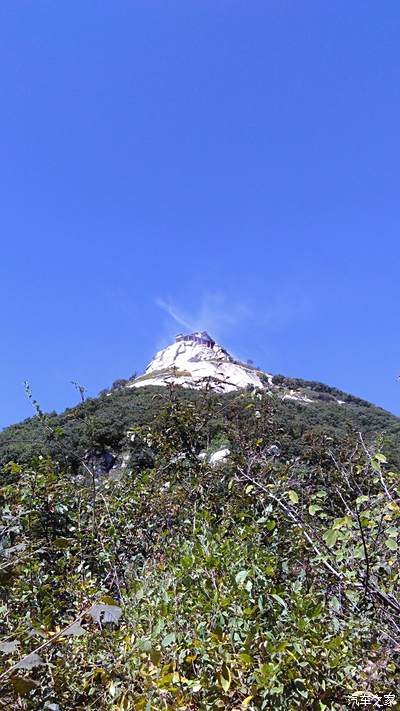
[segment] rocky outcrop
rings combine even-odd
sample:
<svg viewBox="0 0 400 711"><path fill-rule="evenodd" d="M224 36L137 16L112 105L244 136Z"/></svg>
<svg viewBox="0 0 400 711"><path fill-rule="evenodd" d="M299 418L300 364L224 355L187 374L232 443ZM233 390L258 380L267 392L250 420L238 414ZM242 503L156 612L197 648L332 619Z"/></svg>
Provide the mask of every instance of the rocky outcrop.
<svg viewBox="0 0 400 711"><path fill-rule="evenodd" d="M265 386L257 370L251 366L237 362L226 350L216 343L211 347L199 343L180 340L158 352L147 368L144 374L130 383L127 387L141 387L149 385L166 385L170 383L178 384L190 388L204 387L208 382L216 390L222 392L230 392L238 389L255 388L264 388Z"/></svg>

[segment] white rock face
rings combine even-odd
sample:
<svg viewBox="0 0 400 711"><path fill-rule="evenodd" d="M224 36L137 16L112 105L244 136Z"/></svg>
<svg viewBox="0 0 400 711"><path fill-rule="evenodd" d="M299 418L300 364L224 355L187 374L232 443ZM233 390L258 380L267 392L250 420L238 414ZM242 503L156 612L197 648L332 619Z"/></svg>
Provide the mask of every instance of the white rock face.
<svg viewBox="0 0 400 711"><path fill-rule="evenodd" d="M289 393L284 395L281 400L294 400L308 403L313 402L313 400L299 393L292 389L291 389Z"/></svg>
<svg viewBox="0 0 400 711"><path fill-rule="evenodd" d="M223 448L215 452L210 456L209 461L212 466L215 466L220 463L227 459L228 455L229 457L230 452L229 448Z"/></svg>
<svg viewBox="0 0 400 711"><path fill-rule="evenodd" d="M149 385L166 385L171 382L190 388L205 387L209 378L210 385L219 392L227 392L249 387L258 388L265 387L254 369L244 364L235 363L232 357L227 351L217 344L211 347L198 343L187 341L179 341L158 352L147 368L144 374L131 383L126 387L143 387Z"/></svg>

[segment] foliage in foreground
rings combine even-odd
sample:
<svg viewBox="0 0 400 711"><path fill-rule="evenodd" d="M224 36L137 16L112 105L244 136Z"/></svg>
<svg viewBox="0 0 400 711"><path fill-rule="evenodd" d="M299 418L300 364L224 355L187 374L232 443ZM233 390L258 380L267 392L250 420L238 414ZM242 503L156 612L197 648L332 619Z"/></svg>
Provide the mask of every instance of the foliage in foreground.
<svg viewBox="0 0 400 711"><path fill-rule="evenodd" d="M131 468L117 481L78 477L44 454L27 466L9 464L0 492L2 562L0 567L1 599L1 692L6 708L71 710L250 709L348 709L347 695L359 690L377 694L395 694L400 652L400 603L398 599L400 504L399 475L391 471L382 452L367 447L362 438L336 441L322 433L312 437L302 456L286 458L270 445L283 437L274 402L269 396L242 396L239 417L219 417L227 404L205 396L194 405L172 394L151 424L131 430L132 447L150 447L154 454L153 466ZM222 423L219 437L230 443L231 457L216 470L197 454L213 443L215 419Z"/></svg>

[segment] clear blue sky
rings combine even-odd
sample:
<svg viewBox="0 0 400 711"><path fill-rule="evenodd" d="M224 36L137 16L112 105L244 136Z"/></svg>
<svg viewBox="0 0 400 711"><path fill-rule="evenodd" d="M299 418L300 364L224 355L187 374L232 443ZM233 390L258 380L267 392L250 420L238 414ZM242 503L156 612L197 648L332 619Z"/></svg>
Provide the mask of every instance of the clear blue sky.
<svg viewBox="0 0 400 711"><path fill-rule="evenodd" d="M240 358L251 358L267 371L323 381L368 399L400 415L399 265L400 249L400 5L398 1L354 0L287 2L280 0L117 0L2 0L0 7L0 228L1 240L0 287L2 314L0 361L0 427L32 414L21 384L27 378L43 408L61 410L77 401L70 380L79 380L93 396L116 379L143 369L156 350L183 328L173 318L207 329Z"/></svg>

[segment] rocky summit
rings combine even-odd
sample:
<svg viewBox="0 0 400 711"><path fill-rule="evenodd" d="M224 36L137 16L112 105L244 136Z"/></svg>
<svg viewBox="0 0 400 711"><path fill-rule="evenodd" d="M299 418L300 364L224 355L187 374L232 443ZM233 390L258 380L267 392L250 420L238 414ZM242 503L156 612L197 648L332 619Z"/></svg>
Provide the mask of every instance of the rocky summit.
<svg viewBox="0 0 400 711"><path fill-rule="evenodd" d="M175 342L157 353L146 369L145 373L129 383L129 387L141 387L151 385L166 385L171 383L190 388L205 387L208 383L215 390L221 392L231 392L239 389L254 388L262 388L272 380L272 376L259 370L253 366L236 360L227 350L213 340L205 330L185 335L180 334L176 337Z"/></svg>

